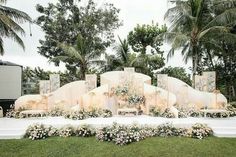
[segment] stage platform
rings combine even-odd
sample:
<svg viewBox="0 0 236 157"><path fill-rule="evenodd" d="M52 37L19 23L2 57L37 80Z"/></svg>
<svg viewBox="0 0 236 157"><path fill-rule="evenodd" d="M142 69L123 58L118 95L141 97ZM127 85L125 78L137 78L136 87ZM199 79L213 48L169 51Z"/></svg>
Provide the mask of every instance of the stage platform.
<svg viewBox="0 0 236 157"><path fill-rule="evenodd" d="M236 117L224 118L185 118L170 118L154 117L143 115L139 116L128 117L120 116L116 116L109 118L90 118L82 120L76 120L66 119L63 117L53 117L31 118L22 119L6 118L0 118L0 139L19 139L23 137L28 126L37 123L48 125L51 125L57 128L62 127L66 125L71 125L75 127L80 125L87 124L97 128L102 126L111 125L115 122L121 124L127 125L135 123L141 125L156 126L165 123L171 123L175 126L180 127L189 127L196 123L202 123L206 124L213 129L215 136L220 137L236 137Z"/></svg>

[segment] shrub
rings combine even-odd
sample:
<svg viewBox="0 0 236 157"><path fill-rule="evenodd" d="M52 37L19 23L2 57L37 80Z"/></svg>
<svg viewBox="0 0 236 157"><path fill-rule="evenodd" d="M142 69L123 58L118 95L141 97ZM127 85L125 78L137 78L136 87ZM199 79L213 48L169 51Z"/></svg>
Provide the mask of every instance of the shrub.
<svg viewBox="0 0 236 157"><path fill-rule="evenodd" d="M232 102L230 102L230 105L234 108L236 108L236 101Z"/></svg>
<svg viewBox="0 0 236 157"><path fill-rule="evenodd" d="M101 141L108 141L108 142L112 141L115 137L114 130L118 127L115 125L118 125L114 123L112 126L107 126L100 128L96 131L96 138Z"/></svg>
<svg viewBox="0 0 236 157"><path fill-rule="evenodd" d="M112 117L112 112L110 110L106 109L102 110L101 116L104 118Z"/></svg>
<svg viewBox="0 0 236 157"><path fill-rule="evenodd" d="M62 137L69 137L73 135L74 134L74 130L72 126L68 125L66 126L65 126L59 130L59 136Z"/></svg>
<svg viewBox="0 0 236 157"><path fill-rule="evenodd" d="M93 109L86 112L84 113L86 113L88 118L95 118L100 116L100 113L101 111L97 109L93 108Z"/></svg>
<svg viewBox="0 0 236 157"><path fill-rule="evenodd" d="M177 109L179 110L178 114L178 118L187 118L188 116L188 111L187 111L183 109Z"/></svg>
<svg viewBox="0 0 236 157"><path fill-rule="evenodd" d="M86 118L86 114L84 110L80 110L82 111L78 111L68 112L64 113L64 117L69 119L78 120L82 120Z"/></svg>
<svg viewBox="0 0 236 157"><path fill-rule="evenodd" d="M201 116L201 113L199 111L195 110L189 110L188 113L189 116L192 117L197 117Z"/></svg>
<svg viewBox="0 0 236 157"><path fill-rule="evenodd" d="M226 108L226 109L229 113L230 118L231 117L236 116L236 108L235 107L231 105L227 105Z"/></svg>
<svg viewBox="0 0 236 157"><path fill-rule="evenodd" d="M75 135L77 136L84 137L88 137L96 135L95 134L95 133L94 129L87 125L83 125L79 127L75 130Z"/></svg>
<svg viewBox="0 0 236 157"><path fill-rule="evenodd" d="M165 109L165 110L161 115L161 117L170 118L175 118L175 115L171 112L169 108Z"/></svg>
<svg viewBox="0 0 236 157"><path fill-rule="evenodd" d="M190 128L188 132L190 137L200 139L202 139L213 134L213 130L205 124L195 123L197 124L195 124Z"/></svg>
<svg viewBox="0 0 236 157"><path fill-rule="evenodd" d="M115 123L111 126L105 127L98 129L98 131L96 133L96 138L101 141L106 141L111 142L112 140L115 144L120 145L125 145L133 142L137 142L148 137L152 136L152 130L147 131L149 130L147 128L143 129L143 128L136 125L127 126L121 125Z"/></svg>
<svg viewBox="0 0 236 157"><path fill-rule="evenodd" d="M26 133L26 137L27 137L32 140L44 139L48 137L50 135L48 134L50 130L48 130L50 129L41 124L32 124L34 125L30 125L27 130Z"/></svg>
<svg viewBox="0 0 236 157"><path fill-rule="evenodd" d="M112 112L111 111L106 109L103 110L99 109L94 109L96 108L93 109L89 111L83 110L70 112L66 112L64 115L65 118L76 120L82 120L88 118L103 117L105 118L110 117L112 116Z"/></svg>
<svg viewBox="0 0 236 157"><path fill-rule="evenodd" d="M48 129L48 137L58 136L59 134L59 133L58 129L51 126L49 126Z"/></svg>
<svg viewBox="0 0 236 157"><path fill-rule="evenodd" d="M152 106L152 108L151 106L149 112L151 116L157 117L160 116L161 112L160 114L160 109L157 107Z"/></svg>
<svg viewBox="0 0 236 157"><path fill-rule="evenodd" d="M13 109L9 109L11 110L7 110L6 115L7 118L20 118L20 117L19 114L20 116L20 111L16 111Z"/></svg>
<svg viewBox="0 0 236 157"><path fill-rule="evenodd" d="M64 113L63 110L57 107L56 107L52 109L48 112L48 116L54 117L63 116Z"/></svg>
<svg viewBox="0 0 236 157"><path fill-rule="evenodd" d="M164 137L173 136L187 136L188 130L189 129L183 128L174 127L172 124L168 123L164 123L166 124L162 124L158 126L155 130L155 134L153 135L158 136Z"/></svg>

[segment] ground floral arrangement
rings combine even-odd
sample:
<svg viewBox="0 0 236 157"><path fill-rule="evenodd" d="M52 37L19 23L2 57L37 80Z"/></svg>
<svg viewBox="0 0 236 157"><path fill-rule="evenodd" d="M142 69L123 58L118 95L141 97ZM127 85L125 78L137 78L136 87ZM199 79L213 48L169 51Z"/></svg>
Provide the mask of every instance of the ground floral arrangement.
<svg viewBox="0 0 236 157"><path fill-rule="evenodd" d="M158 136L165 137L175 136L184 137L189 137L199 139L204 139L204 138L212 135L213 133L212 129L207 126L208 125L196 123L190 128L179 128L175 127L171 124L168 123L160 125L156 127L141 126L136 124L125 126L127 125L120 125L116 123L112 123L114 125L110 126L103 127L96 129L88 125L83 125L76 128L69 125L64 126L60 129L55 128L51 126L47 126L40 124L34 124L29 127L26 132L25 137L34 140L44 139L50 137L56 136L65 137L75 136L84 137L88 137L95 136L97 140L101 141L112 142L118 145L125 145L143 140L149 137L154 137Z"/></svg>
<svg viewBox="0 0 236 157"><path fill-rule="evenodd" d="M11 118L21 118L38 117L44 117L49 116L54 117L63 116L66 118L76 120L82 120L88 118L102 117L105 118L112 117L112 113L110 110L106 109L96 109L96 108L89 110L71 111L64 111L58 108L55 108L45 113L39 114L30 114L22 113L20 112L24 109L17 110L17 111L13 109L8 110L7 114L6 112L6 117Z"/></svg>
<svg viewBox="0 0 236 157"><path fill-rule="evenodd" d="M204 116L212 118L223 118L232 117L236 116L236 108L233 106L229 105L225 107L225 112L205 113L207 114L205 116L204 113L197 110L191 109L187 110L183 109L178 109L178 118L196 117L204 117ZM151 107L149 111L150 115L156 117L174 118L175 118L174 114L171 112L169 108L167 108L163 111L158 107Z"/></svg>

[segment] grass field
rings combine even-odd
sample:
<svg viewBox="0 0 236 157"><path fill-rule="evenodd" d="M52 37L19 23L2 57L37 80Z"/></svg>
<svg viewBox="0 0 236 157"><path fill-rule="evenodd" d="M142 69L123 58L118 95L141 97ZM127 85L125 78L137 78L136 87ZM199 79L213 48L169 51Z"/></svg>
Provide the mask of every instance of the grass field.
<svg viewBox="0 0 236 157"><path fill-rule="evenodd" d="M210 137L206 139L202 140L187 138L171 137L165 138L157 137L149 138L140 142L135 143L125 146L118 146L112 143L105 142L101 142L97 141L94 137L86 138L80 138L76 137L66 138L54 137L56 138L49 138L45 140L32 141L27 139L15 140L0 140L0 156L3 157L236 157L236 139L231 138L220 138Z"/></svg>

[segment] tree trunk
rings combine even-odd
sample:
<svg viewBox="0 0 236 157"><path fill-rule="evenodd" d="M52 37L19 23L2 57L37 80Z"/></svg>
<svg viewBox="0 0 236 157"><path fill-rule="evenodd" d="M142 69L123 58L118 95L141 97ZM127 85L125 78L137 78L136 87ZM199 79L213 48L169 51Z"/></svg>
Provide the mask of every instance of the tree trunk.
<svg viewBox="0 0 236 157"><path fill-rule="evenodd" d="M81 78L79 79L84 80L85 80L85 76L87 71L87 66L85 65L81 65L80 70L81 75L80 73Z"/></svg>
<svg viewBox="0 0 236 157"><path fill-rule="evenodd" d="M192 76L193 78L192 77L193 82L192 83L192 87L195 88L195 76L197 72L198 58L197 47L195 46L193 46L192 51L193 56L192 57L192 70L193 68L192 73L193 74Z"/></svg>

